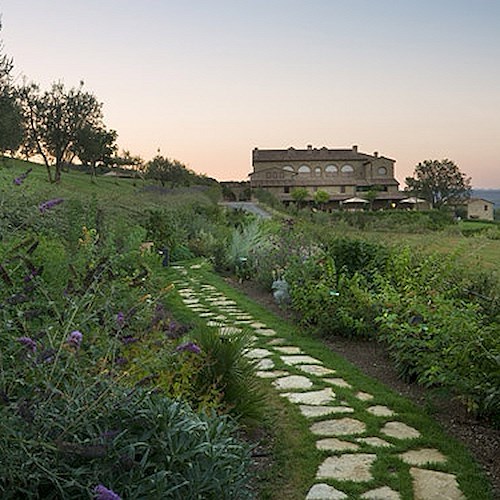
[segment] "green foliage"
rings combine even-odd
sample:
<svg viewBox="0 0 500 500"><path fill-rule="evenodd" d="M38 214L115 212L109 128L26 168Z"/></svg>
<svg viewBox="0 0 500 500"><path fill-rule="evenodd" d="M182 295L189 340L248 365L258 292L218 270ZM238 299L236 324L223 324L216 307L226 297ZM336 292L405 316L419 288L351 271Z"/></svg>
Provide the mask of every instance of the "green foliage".
<svg viewBox="0 0 500 500"><path fill-rule="evenodd" d="M471 179L461 172L458 166L452 161L448 159L440 160L426 160L415 167L414 177L405 178L409 190L417 195L422 197L431 203L433 207L438 208L447 204L460 202L470 197L471 187Z"/></svg>
<svg viewBox="0 0 500 500"><path fill-rule="evenodd" d="M298 188L294 188L291 192L291 196L294 201L298 204L299 208L302 206L309 194L308 190L304 187L296 187Z"/></svg>

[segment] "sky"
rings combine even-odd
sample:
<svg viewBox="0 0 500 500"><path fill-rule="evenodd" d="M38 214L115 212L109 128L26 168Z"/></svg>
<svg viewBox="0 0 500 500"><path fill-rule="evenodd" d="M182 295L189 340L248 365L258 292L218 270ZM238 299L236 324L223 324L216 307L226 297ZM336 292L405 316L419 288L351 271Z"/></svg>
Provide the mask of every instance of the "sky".
<svg viewBox="0 0 500 500"><path fill-rule="evenodd" d="M148 161L158 154L179 160L194 171L221 180L246 180L251 170L251 149L275 149L321 147L345 149L357 144L361 152L371 154L375 151L396 161L396 177L404 188L404 178L413 174L415 166L423 160L449 158L455 162L477 188L500 188L500 0L0 0L4 51L14 58L16 78L38 82L44 89L57 80L72 88L84 80L86 89L94 93L103 104L105 123L118 132L118 146Z"/></svg>

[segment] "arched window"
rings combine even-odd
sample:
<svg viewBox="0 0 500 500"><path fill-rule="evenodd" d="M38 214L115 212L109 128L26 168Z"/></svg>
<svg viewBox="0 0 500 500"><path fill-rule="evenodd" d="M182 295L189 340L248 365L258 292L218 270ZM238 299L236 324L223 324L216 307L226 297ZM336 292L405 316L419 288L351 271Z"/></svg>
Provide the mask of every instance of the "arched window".
<svg viewBox="0 0 500 500"><path fill-rule="evenodd" d="M330 164L332 165L327 165L325 168L325 172L327 176L331 176L338 173L338 168L336 165Z"/></svg>
<svg viewBox="0 0 500 500"><path fill-rule="evenodd" d="M320 167L316 167L315 170L315 174L317 177L321 176L322 172L322 171Z"/></svg>
<svg viewBox="0 0 500 500"><path fill-rule="evenodd" d="M342 166L341 171L342 173L346 173L349 174L354 172L354 168L350 165L346 164L347 165Z"/></svg>
<svg viewBox="0 0 500 500"><path fill-rule="evenodd" d="M311 171L309 166L305 165L301 165L298 170L298 173L310 173Z"/></svg>
<svg viewBox="0 0 500 500"><path fill-rule="evenodd" d="M285 171L294 172L294 170L292 166L288 165L287 165L283 167L284 172Z"/></svg>
<svg viewBox="0 0 500 500"><path fill-rule="evenodd" d="M382 166L378 168L378 174L381 175L386 175L387 173L387 168Z"/></svg>

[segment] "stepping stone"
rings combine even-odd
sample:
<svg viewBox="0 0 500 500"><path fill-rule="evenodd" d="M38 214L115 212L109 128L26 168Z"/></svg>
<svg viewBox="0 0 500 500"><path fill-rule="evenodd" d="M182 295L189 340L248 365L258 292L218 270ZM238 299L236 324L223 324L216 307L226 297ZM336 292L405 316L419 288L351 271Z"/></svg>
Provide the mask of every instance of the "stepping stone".
<svg viewBox="0 0 500 500"><path fill-rule="evenodd" d="M251 315L243 314L236 317L238 318L235 319L242 320L253 320L253 317Z"/></svg>
<svg viewBox="0 0 500 500"><path fill-rule="evenodd" d="M382 433L388 436L393 437L399 439L414 439L420 437L421 435L419 431L401 422L387 422L381 430Z"/></svg>
<svg viewBox="0 0 500 500"><path fill-rule="evenodd" d="M272 354L269 350L261 348L253 348L255 349L251 349L244 354L245 357L252 359L261 359L272 355Z"/></svg>
<svg viewBox="0 0 500 500"><path fill-rule="evenodd" d="M304 392L300 393L282 393L281 395L287 398L290 402L299 404L312 405L319 406L327 404L335 399L335 394L330 387L325 389L317 391Z"/></svg>
<svg viewBox="0 0 500 500"><path fill-rule="evenodd" d="M275 362L268 358L263 358L256 364L255 368L258 370L270 370L274 368L275 366ZM286 373L288 372L283 372Z"/></svg>
<svg viewBox="0 0 500 500"><path fill-rule="evenodd" d="M241 328L228 326L223 327L219 328L219 331L220 335L225 336L229 336L238 334L242 332Z"/></svg>
<svg viewBox="0 0 500 500"><path fill-rule="evenodd" d="M274 387L278 390L303 389L309 389L314 385L307 377L298 375L292 375L278 379L273 382Z"/></svg>
<svg viewBox="0 0 500 500"><path fill-rule="evenodd" d="M207 326L214 327L219 327L224 326L224 323L220 321L210 320L208 321L207 322Z"/></svg>
<svg viewBox="0 0 500 500"><path fill-rule="evenodd" d="M445 463L447 460L445 456L440 452L438 450L429 448L425 448L417 450L411 450L401 454L399 456L404 462L410 465L416 465L420 466L424 465L428 463Z"/></svg>
<svg viewBox="0 0 500 500"><path fill-rule="evenodd" d="M401 497L398 492L394 491L389 487L385 486L380 488L374 489L366 492L359 497L363 499L376 500L400 500Z"/></svg>
<svg viewBox="0 0 500 500"><path fill-rule="evenodd" d="M282 346L284 347L276 347L275 350L281 353L286 354L301 354L302 352L300 348L298 347L286 346Z"/></svg>
<svg viewBox="0 0 500 500"><path fill-rule="evenodd" d="M270 340L270 341L266 343L271 346L275 345L279 345L285 343L286 341L285 339L281 338L277 338Z"/></svg>
<svg viewBox="0 0 500 500"><path fill-rule="evenodd" d="M349 417L338 419L321 421L313 424L310 429L313 434L323 436L335 436L354 435L363 433L366 429L365 423Z"/></svg>
<svg viewBox="0 0 500 500"><path fill-rule="evenodd" d="M360 438L356 439L357 442L366 444L373 447L390 447L393 445L392 444L380 438L376 437L363 437L365 438Z"/></svg>
<svg viewBox="0 0 500 500"><path fill-rule="evenodd" d="M203 318L206 317L212 317L216 315L212 312L204 312L206 313L202 313L198 315Z"/></svg>
<svg viewBox="0 0 500 500"><path fill-rule="evenodd" d="M190 269L201 269L202 267L202 265L200 264L194 264L190 266Z"/></svg>
<svg viewBox="0 0 500 500"><path fill-rule="evenodd" d="M309 365L304 364L296 366L300 369L300 370L304 372L312 375L321 376L327 375L336 373L335 372L335 370L319 365Z"/></svg>
<svg viewBox="0 0 500 500"><path fill-rule="evenodd" d="M319 479L333 479L343 481L361 482L370 481L373 479L370 469L377 456L373 454L361 454L345 454L333 457L328 457L319 467L316 477Z"/></svg>
<svg viewBox="0 0 500 500"><path fill-rule="evenodd" d="M249 325L253 328L256 329L267 329L267 325L260 322L253 322Z"/></svg>
<svg viewBox="0 0 500 500"><path fill-rule="evenodd" d="M283 377L284 375L288 375L288 372L284 372L283 370L278 370L270 371L272 370L269 370L265 371L258 371L254 374L258 376L256 377L265 378L274 378Z"/></svg>
<svg viewBox="0 0 500 500"><path fill-rule="evenodd" d="M324 378L323 380L326 382L341 388L352 388L352 385L351 385L343 379L341 378Z"/></svg>
<svg viewBox="0 0 500 500"><path fill-rule="evenodd" d="M316 441L316 448L320 450L329 451L354 451L359 449L359 445L351 442L345 441L335 438L328 438L324 439Z"/></svg>
<svg viewBox="0 0 500 500"><path fill-rule="evenodd" d="M282 356L281 359L285 364L292 366L300 364L322 364L322 362L310 356Z"/></svg>
<svg viewBox="0 0 500 500"><path fill-rule="evenodd" d="M421 469L414 467L409 469L413 480L414 500L465 500L465 497L460 490L456 479L455 475L442 472Z"/></svg>
<svg viewBox="0 0 500 500"><path fill-rule="evenodd" d="M341 500L349 498L346 494L326 484L321 483L319 484L315 484L309 491L306 497L306 500Z"/></svg>
<svg viewBox="0 0 500 500"><path fill-rule="evenodd" d="M365 392L359 391L359 392L355 394L355 397L360 400L363 401L368 401L373 400L374 396L370 394Z"/></svg>
<svg viewBox="0 0 500 500"><path fill-rule="evenodd" d="M346 406L313 406L301 405L300 410L303 415L308 418L313 418L325 416L333 414L353 413L354 409L350 407Z"/></svg>
<svg viewBox="0 0 500 500"><path fill-rule="evenodd" d="M272 337L276 335L276 331L268 328L269 329L256 329L255 333L262 336L268 337Z"/></svg>
<svg viewBox="0 0 500 500"><path fill-rule="evenodd" d="M258 377L266 379L282 377L288 374L288 372L279 370L275 371L258 371L255 373Z"/></svg>
<svg viewBox="0 0 500 500"><path fill-rule="evenodd" d="M395 412L389 408L385 406L381 405L374 405L376 406L369 407L366 411L371 414L375 416L383 417L387 417L394 416Z"/></svg>
<svg viewBox="0 0 500 500"><path fill-rule="evenodd" d="M183 301L185 305L190 305L199 304L199 299L195 298L186 298L188 299L184 299Z"/></svg>

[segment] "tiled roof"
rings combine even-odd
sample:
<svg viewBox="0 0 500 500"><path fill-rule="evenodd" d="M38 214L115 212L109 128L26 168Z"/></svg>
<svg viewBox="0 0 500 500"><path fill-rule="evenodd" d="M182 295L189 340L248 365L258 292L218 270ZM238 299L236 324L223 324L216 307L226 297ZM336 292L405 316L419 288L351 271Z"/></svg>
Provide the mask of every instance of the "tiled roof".
<svg viewBox="0 0 500 500"><path fill-rule="evenodd" d="M284 161L344 161L363 160L368 161L377 158L377 156L358 152L357 149L328 149L325 147L318 149L314 148L302 149L294 149L292 147L286 150L262 150L255 148L253 151L253 161L261 162Z"/></svg>

